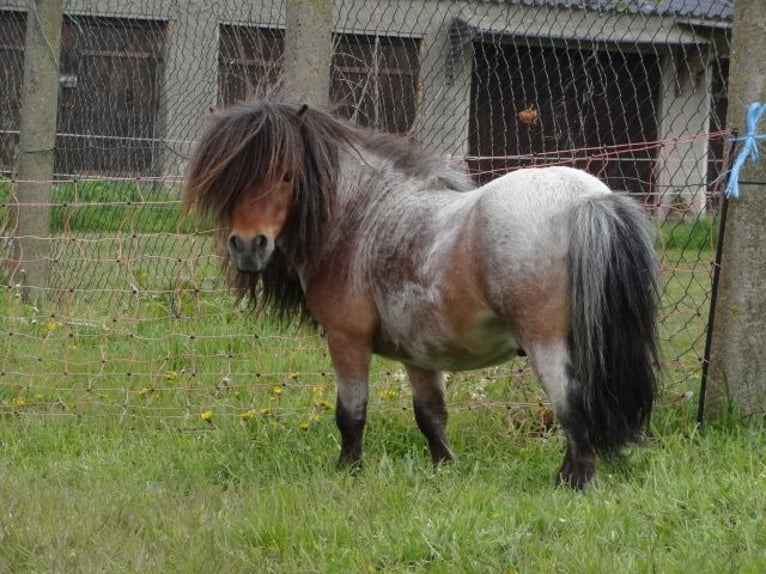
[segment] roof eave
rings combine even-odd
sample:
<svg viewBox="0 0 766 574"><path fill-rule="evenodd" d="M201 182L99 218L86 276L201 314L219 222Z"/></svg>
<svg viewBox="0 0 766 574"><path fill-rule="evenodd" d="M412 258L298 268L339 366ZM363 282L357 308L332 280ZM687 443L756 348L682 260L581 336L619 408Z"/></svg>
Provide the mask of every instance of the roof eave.
<svg viewBox="0 0 766 574"><path fill-rule="evenodd" d="M730 29L732 24L731 21L725 20L719 20L700 18L677 18L676 23L684 25L694 27L726 30Z"/></svg>

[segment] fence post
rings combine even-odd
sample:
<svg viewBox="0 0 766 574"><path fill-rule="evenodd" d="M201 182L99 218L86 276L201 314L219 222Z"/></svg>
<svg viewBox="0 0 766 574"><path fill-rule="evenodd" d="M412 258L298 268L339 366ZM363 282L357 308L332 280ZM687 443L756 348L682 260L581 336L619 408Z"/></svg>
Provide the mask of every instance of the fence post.
<svg viewBox="0 0 766 574"><path fill-rule="evenodd" d="M286 24L284 58L284 96L287 101L298 103L304 103L314 106L325 106L329 103L330 74L333 44L332 34L334 21L333 0L286 0Z"/></svg>
<svg viewBox="0 0 766 574"><path fill-rule="evenodd" d="M713 415L720 414L730 405L743 414L766 412L766 277L766 164L762 158L759 163L747 162L740 173L740 198L730 201L724 238L718 296L715 304L715 322L713 326L710 364L706 393L707 411ZM766 82L762 71L766 69L766 0L751 0L734 3L727 117L729 122L738 128L741 135L745 133L745 118L751 102L766 102ZM758 128L760 134L766 132L766 121L762 120Z"/></svg>
<svg viewBox="0 0 766 574"><path fill-rule="evenodd" d="M40 303L45 294L50 230L50 194L53 171L59 84L59 70L63 5L62 0L29 0L27 9L19 148L17 167L17 197L19 204L14 245L15 273L12 282L22 284L22 296L25 301ZM39 290L32 296L31 289Z"/></svg>

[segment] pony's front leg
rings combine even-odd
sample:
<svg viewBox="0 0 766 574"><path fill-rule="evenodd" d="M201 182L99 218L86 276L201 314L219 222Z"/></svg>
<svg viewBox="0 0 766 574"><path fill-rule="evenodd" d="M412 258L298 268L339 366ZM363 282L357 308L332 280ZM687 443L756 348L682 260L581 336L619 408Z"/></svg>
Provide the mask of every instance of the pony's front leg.
<svg viewBox="0 0 766 574"><path fill-rule="evenodd" d="M454 458L447 441L446 434L447 413L444 378L441 372L421 369L413 366L406 366L413 393L413 405L415 418L419 428L427 440L434 464L450 461Z"/></svg>
<svg viewBox="0 0 766 574"><path fill-rule="evenodd" d="M369 366L371 355L370 347L350 337L328 334L328 344L337 379L337 395L335 419L341 436L341 448L338 466L357 466L361 464L362 454L362 442L367 410Z"/></svg>

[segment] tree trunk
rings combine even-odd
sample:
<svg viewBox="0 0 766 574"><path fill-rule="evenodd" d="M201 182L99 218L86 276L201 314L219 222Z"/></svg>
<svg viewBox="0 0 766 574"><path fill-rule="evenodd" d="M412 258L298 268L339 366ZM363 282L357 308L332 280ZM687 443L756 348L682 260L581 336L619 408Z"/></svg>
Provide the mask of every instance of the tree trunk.
<svg viewBox="0 0 766 574"><path fill-rule="evenodd" d="M287 0L286 9L286 26L284 60L284 84L283 97L284 101L313 106L325 106L329 103L330 73L332 56L333 4L332 0Z"/></svg>
<svg viewBox="0 0 766 574"><path fill-rule="evenodd" d="M29 0L27 13L19 149L17 168L17 188L18 210L14 243L15 270L12 283L22 285L22 296L26 301L41 304L46 292L50 234L50 194L54 165L54 155L58 101L60 52L63 11L62 0Z"/></svg>
<svg viewBox="0 0 766 574"><path fill-rule="evenodd" d="M728 209L728 219L725 231L719 283L719 293L715 305L715 320L712 333L711 359L706 394L707 411L715 416L731 405L738 412L745 414L766 413L766 164L763 159L757 164L748 160L740 173L740 199L731 199ZM750 103L766 101L766 0L749 0L734 3L734 15L727 116L731 124L738 128L740 136L745 135L745 119ZM766 133L766 119L762 119L758 128L759 133Z"/></svg>

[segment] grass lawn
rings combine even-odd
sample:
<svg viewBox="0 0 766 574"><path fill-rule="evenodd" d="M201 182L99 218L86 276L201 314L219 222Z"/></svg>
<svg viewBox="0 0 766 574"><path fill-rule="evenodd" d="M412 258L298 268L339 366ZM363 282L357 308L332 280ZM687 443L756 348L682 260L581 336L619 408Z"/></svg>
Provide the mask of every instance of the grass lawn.
<svg viewBox="0 0 766 574"><path fill-rule="evenodd" d="M556 430L540 435L513 428L502 409L457 410L449 429L459 461L434 471L410 413L372 410L366 441L366 466L355 476L335 469L336 432L329 412L303 430L295 417L190 422L186 429L161 421L7 416L0 421L0 501L0 572L727 572L766 572L766 432L763 426L737 422L696 432L689 409L664 406L655 418L656 440L630 450L626 464L600 467L600 485L583 495L551 486L564 442Z"/></svg>
<svg viewBox="0 0 766 574"><path fill-rule="evenodd" d="M700 431L694 423L709 293L712 223L663 225L659 249L663 268L661 334L666 369L650 441L629 451L624 464L601 464L599 486L582 495L552 486L562 456L563 440L522 358L501 367L451 376L447 393L452 413L448 432L459 460L435 471L413 420L409 390L400 365L374 360L364 469L355 476L335 469L339 438L333 422L334 391L331 365L321 335L301 329L282 329L233 305L218 275L207 234L192 234L188 223L178 219L175 195L134 184L114 202L114 189L90 182L57 188L52 224L62 240L51 243L50 306L41 310L22 302L15 287L0 289L0 572L539 572L766 572L766 431L762 420L741 420L733 415ZM0 202L0 228L12 221L8 205Z"/></svg>

